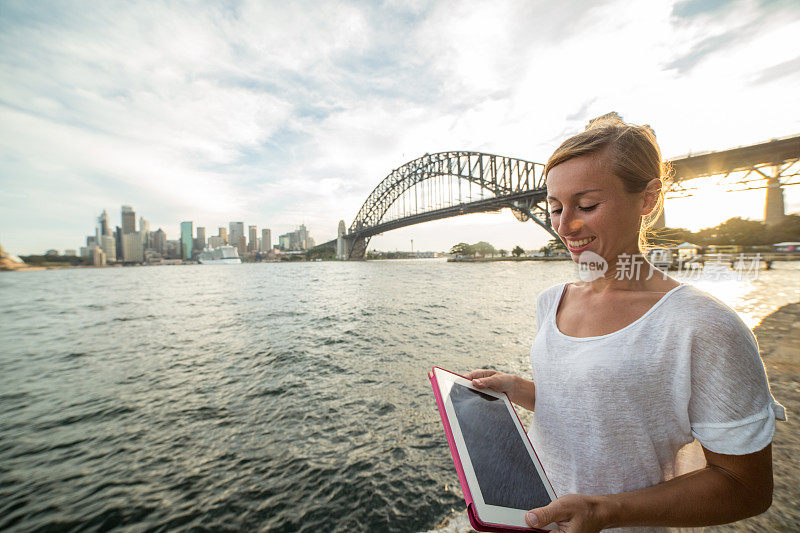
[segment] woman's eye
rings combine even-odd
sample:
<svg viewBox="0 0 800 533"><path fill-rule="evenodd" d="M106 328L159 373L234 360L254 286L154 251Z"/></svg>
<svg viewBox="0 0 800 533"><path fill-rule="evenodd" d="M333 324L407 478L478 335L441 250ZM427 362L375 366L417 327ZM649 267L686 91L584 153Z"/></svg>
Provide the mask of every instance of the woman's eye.
<svg viewBox="0 0 800 533"><path fill-rule="evenodd" d="M550 212L552 214L557 214L561 212L563 210L560 208L556 209L551 209Z"/></svg>
<svg viewBox="0 0 800 533"><path fill-rule="evenodd" d="M599 204L593 204L595 205L583 207L585 206L579 206L579 209L586 212L594 210Z"/></svg>

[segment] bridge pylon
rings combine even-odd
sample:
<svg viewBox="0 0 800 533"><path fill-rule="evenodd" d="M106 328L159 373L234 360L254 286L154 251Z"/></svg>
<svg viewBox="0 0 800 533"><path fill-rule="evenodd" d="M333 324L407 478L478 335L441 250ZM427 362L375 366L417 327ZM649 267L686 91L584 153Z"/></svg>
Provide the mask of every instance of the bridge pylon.
<svg viewBox="0 0 800 533"><path fill-rule="evenodd" d="M347 260L349 257L352 241L347 238L346 232L347 232L344 220L340 220L337 231L336 248L336 259L341 260Z"/></svg>
<svg viewBox="0 0 800 533"><path fill-rule="evenodd" d="M775 175L767 178L765 208L765 225L770 226L780 223L783 219L785 214L784 207L784 202L783 191L780 180L780 167L775 167Z"/></svg>

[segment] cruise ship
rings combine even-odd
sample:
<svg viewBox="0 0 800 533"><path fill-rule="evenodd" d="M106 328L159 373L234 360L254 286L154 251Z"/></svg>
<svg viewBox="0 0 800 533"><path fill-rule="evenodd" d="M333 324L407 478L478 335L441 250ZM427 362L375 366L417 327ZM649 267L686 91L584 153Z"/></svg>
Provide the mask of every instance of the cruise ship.
<svg viewBox="0 0 800 533"><path fill-rule="evenodd" d="M198 259L201 264L240 264L241 260L237 253L237 249L232 246L224 245L214 249L207 248L200 253Z"/></svg>

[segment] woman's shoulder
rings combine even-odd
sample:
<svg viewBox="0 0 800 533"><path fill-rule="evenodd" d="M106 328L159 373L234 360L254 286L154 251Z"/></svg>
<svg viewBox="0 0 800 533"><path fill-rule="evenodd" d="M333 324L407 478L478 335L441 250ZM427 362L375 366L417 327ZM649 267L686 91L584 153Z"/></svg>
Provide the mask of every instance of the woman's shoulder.
<svg viewBox="0 0 800 533"><path fill-rule="evenodd" d="M719 299L707 292L697 288L693 285L684 283L675 288L670 303L675 307L679 308L686 315L698 320L715 322L722 321L732 321L741 322L741 319L736 311Z"/></svg>
<svg viewBox="0 0 800 533"><path fill-rule="evenodd" d="M752 331L745 323L737 312L718 298L692 285L682 284L673 296L670 302L673 310L672 316L678 318L679 325L686 330L698 333L700 337L720 344L733 343L738 344L755 345L755 339Z"/></svg>
<svg viewBox="0 0 800 533"><path fill-rule="evenodd" d="M537 306L540 308L548 307L552 304L560 299L562 293L567 282L562 282L551 286L541 291L537 297Z"/></svg>

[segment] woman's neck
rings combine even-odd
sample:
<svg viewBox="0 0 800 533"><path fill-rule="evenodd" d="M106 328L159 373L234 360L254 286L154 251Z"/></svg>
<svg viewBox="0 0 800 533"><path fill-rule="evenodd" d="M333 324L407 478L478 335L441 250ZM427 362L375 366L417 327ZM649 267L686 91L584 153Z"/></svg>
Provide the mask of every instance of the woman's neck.
<svg viewBox="0 0 800 533"><path fill-rule="evenodd" d="M603 275L588 283L589 287L598 292L609 290L645 290L655 281L665 277L664 273L653 266L638 249L634 251L625 252L618 254L615 261L608 261L608 267Z"/></svg>

